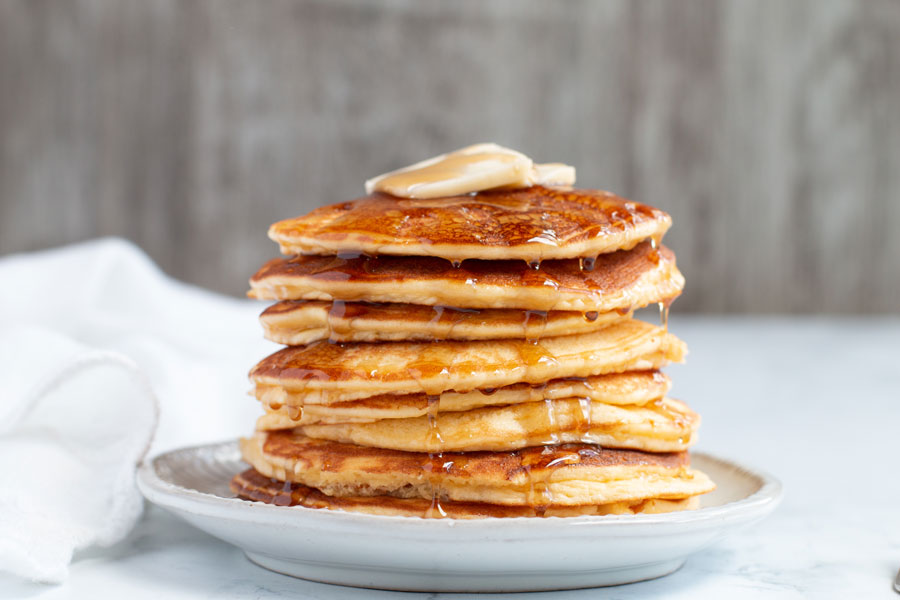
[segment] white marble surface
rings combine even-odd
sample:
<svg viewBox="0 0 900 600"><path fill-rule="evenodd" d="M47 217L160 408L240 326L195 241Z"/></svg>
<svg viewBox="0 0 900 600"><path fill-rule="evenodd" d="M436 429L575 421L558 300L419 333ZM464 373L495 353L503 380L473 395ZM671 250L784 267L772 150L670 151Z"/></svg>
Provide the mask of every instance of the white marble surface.
<svg viewBox="0 0 900 600"><path fill-rule="evenodd" d="M900 564L900 319L688 318L674 315L671 328L690 344L689 364L669 369L675 383L673 395L687 400L705 418L699 448L758 466L778 476L785 485L785 498L779 509L766 521L692 557L682 570L662 579L613 588L527 595L528 600L607 598L897 598L890 584ZM75 560L68 583L58 586L32 584L0 576L0 599L193 598L298 598L327 599L450 598L454 595L417 595L350 589L306 582L275 574L252 565L235 549L184 524L157 509L150 509L131 537L114 547L82 553ZM494 595L498 600L515 596Z"/></svg>

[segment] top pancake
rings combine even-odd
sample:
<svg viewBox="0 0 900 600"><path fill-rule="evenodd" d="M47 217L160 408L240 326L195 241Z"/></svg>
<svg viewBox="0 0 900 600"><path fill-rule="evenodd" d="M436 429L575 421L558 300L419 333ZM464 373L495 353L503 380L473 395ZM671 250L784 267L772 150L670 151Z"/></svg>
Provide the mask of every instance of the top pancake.
<svg viewBox="0 0 900 600"><path fill-rule="evenodd" d="M462 308L505 308L535 310L594 311L599 312L624 311L677 297L683 287L684 279L676 266L674 254L664 246L655 250L648 241L630 249L599 255L595 261L548 260L535 270L522 261L466 261L456 268L446 260L430 257L395 257L387 256L350 258L302 256L269 261L251 279L250 297L279 300L323 300L360 301L450 306Z"/></svg>
<svg viewBox="0 0 900 600"><path fill-rule="evenodd" d="M671 217L661 210L624 199L607 191L535 186L521 189L486 191L475 194L433 199L409 199L378 193L352 201L319 208L304 216L275 223L269 228L269 237L278 243L282 253L332 255L342 253L362 253L376 255L432 256L451 260L478 259L519 259L529 261L549 259L586 257L632 247L648 237L661 238L671 224Z"/></svg>

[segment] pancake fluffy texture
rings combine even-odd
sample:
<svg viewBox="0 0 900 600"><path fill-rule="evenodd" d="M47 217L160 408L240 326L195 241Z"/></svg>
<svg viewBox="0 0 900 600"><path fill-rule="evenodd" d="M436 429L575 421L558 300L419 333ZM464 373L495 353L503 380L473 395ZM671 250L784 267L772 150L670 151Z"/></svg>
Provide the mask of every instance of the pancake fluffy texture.
<svg viewBox="0 0 900 600"><path fill-rule="evenodd" d="M693 442L700 418L680 402L666 398L642 406L605 404L577 398L569 398L499 407L488 407L462 412L442 413L408 419L389 419L368 423L322 424L296 427L295 431L312 438L413 452L470 451L505 451L546 444L581 442L613 448L628 448L651 452L674 452L686 450ZM257 430L273 430L291 428L293 421L281 412L262 416L257 423Z"/></svg>
<svg viewBox="0 0 900 600"><path fill-rule="evenodd" d="M668 395L672 382L659 369L686 356L686 345L666 329L633 318L636 310L658 303L662 314L685 286L673 252L660 244L672 221L666 212L601 191L574 189L574 168L560 163L537 164L517 151L479 144L371 180L365 185L412 199L378 192L273 224L268 233L286 256L268 261L250 280L249 297L278 301L259 316L265 337L286 347L257 362L249 375L263 410L252 437L240 440L241 454L251 468L233 477L230 488L241 498L279 505L410 517L463 519L656 513L697 508L699 496L716 487L705 474L691 468L687 449L695 443L701 417Z"/></svg>
<svg viewBox="0 0 900 600"><path fill-rule="evenodd" d="M290 392L279 386L256 385L255 393L268 413L291 419L290 427L319 423L342 423L371 422L383 419L406 419L428 414L466 411L487 406L499 406L541 401L574 398L617 405L641 405L663 397L671 387L669 377L657 370L645 371L634 371L582 378L558 379L539 384L515 384L501 388L463 392L447 391L433 397L423 393L399 395L386 394L355 400L325 404L306 404L308 396L302 392Z"/></svg>
<svg viewBox="0 0 900 600"><path fill-rule="evenodd" d="M265 336L268 340L287 345L300 345L322 340L350 342L453 340L471 340L516 338L531 339L596 331L614 322L631 316L629 312L585 313L570 311L543 311L512 309L465 309L450 307L384 303L305 301L288 300L269 306L260 317Z"/></svg>
<svg viewBox="0 0 900 600"><path fill-rule="evenodd" d="M527 261L590 256L628 248L649 237L661 238L672 223L669 215L658 209L624 199L606 191L536 186L522 189L489 191L476 194L426 200L402 198L378 193L352 201L321 207L304 216L275 223L269 230L269 237L278 243L283 254L333 255L351 252L379 255L433 256L454 260L478 258L491 260L518 259Z"/></svg>
<svg viewBox="0 0 900 600"><path fill-rule="evenodd" d="M264 476L316 488L328 496L388 496L432 500L435 495L442 501L482 502L507 506L578 506L640 501L647 499L681 499L711 491L715 487L704 473L690 469L688 453L649 453L630 450L616 450L583 444L534 447L512 452L482 452L422 454L317 440L289 431L281 431L257 434L241 441L243 459Z"/></svg>
<svg viewBox="0 0 900 600"><path fill-rule="evenodd" d="M250 297L269 300L323 300L360 301L448 306L467 308L499 308L550 311L609 312L618 310L624 312L653 303L673 299L679 295L684 285L684 278L676 267L674 254L667 248L653 249L651 242L643 242L632 249L599 255L588 270L577 259L544 261L536 270L523 261L470 260L456 266L441 258L390 256L348 258L313 256L274 259L264 265L250 280Z"/></svg>
<svg viewBox="0 0 900 600"><path fill-rule="evenodd" d="M387 394L423 393L434 395L450 390L461 391L500 387L522 382L539 383L559 378L578 377L645 369L655 369L668 363L681 361L686 351L683 342L663 329L638 320L624 320L609 326L595 333L547 338L534 342L526 340L489 340L465 342L456 341L336 344L321 342L283 349L264 359L253 368L250 375L254 384L304 392L307 403L326 403Z"/></svg>
<svg viewBox="0 0 900 600"><path fill-rule="evenodd" d="M651 499L632 502L620 502L597 505L536 507L522 506L505 506L486 503L443 501L438 503L419 498L400 498L389 496L329 496L313 488L296 483L286 483L265 476L254 469L249 469L233 477L230 486L233 492L243 499L258 501L283 506L303 506L308 508L342 510L376 515L403 516L424 518L445 517L457 519L473 519L493 517L559 517L620 514L655 514L696 508L698 502L696 497L669 500Z"/></svg>

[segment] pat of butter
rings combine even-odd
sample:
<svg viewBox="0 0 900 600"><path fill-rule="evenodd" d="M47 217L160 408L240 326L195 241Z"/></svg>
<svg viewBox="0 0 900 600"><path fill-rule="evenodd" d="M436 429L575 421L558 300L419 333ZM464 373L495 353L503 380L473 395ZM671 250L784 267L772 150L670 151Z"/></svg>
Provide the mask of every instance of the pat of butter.
<svg viewBox="0 0 900 600"><path fill-rule="evenodd" d="M536 164L528 157L516 151L491 143L484 143L470 146L420 162L404 168L387 173L366 181L365 187L367 193L378 191L401 197L425 199L460 195L497 188L522 188L534 185L573 185L575 180L575 167L558 163Z"/></svg>

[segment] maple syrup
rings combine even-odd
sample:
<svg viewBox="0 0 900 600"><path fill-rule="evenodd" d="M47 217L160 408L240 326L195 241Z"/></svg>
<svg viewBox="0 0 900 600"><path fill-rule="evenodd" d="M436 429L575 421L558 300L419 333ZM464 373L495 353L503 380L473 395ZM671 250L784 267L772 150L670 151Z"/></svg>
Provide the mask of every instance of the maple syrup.
<svg viewBox="0 0 900 600"><path fill-rule="evenodd" d="M584 257L579 259L580 263L579 262L581 271L592 272L595 268L597 259L597 255L592 257Z"/></svg>
<svg viewBox="0 0 900 600"><path fill-rule="evenodd" d="M351 331L348 321L347 307L347 303L341 300L334 300L329 308L326 319L329 341L335 341L348 335Z"/></svg>
<svg viewBox="0 0 900 600"><path fill-rule="evenodd" d="M578 421L576 425L576 429L580 435L581 442L589 443L589 439L588 435L592 425L592 398L588 396L578 398L579 408L579 412L577 413Z"/></svg>
<svg viewBox="0 0 900 600"><path fill-rule="evenodd" d="M522 337L526 340L532 342L537 342L544 334L546 330L548 319L548 311L532 310L525 310L523 314L523 321L522 325L523 333Z"/></svg>
<svg viewBox="0 0 900 600"><path fill-rule="evenodd" d="M528 502L537 517L543 517L549 507L553 502L553 494L549 482L550 470L540 468L543 456L552 452L549 446L545 446L541 454L528 453L523 456L522 465L527 476L529 488Z"/></svg>
<svg viewBox="0 0 900 600"><path fill-rule="evenodd" d="M446 464L443 458L443 439L441 435L438 420L440 400L440 395L428 395L427 400L427 415L428 429L426 447L430 450L427 454L427 460L423 468L430 483L431 491L431 500L430 505L426 512L426 518L439 518L446 517L446 513L441 504L443 493L441 482L442 476L441 471L447 472L452 466L452 462Z"/></svg>
<svg viewBox="0 0 900 600"><path fill-rule="evenodd" d="M543 442L546 445L556 445L560 443L560 440L558 432L558 419L556 403L550 398L544 398L544 404L546 412L548 439Z"/></svg>

